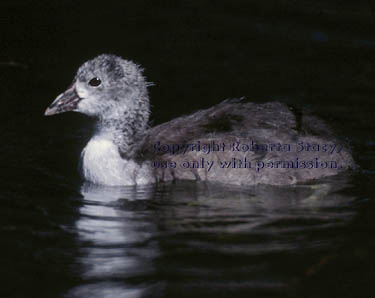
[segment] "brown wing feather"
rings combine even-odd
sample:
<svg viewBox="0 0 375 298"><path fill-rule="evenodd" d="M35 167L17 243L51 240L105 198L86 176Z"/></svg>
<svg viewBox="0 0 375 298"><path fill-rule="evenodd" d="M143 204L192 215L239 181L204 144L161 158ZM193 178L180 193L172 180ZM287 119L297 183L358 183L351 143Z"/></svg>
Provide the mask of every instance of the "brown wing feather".
<svg viewBox="0 0 375 298"><path fill-rule="evenodd" d="M211 108L199 111L191 115L183 116L152 128L149 130L141 151L141 158L153 161L181 164L186 161L196 161L214 162L215 168L208 172L208 163L205 167L185 168L178 166L174 168L155 168L155 175L161 180L181 179L206 180L237 184L255 184L259 183L274 184L289 184L300 181L336 174L337 169L317 170L304 170L284 168L277 169L268 169L259 173L254 166L258 160L292 160L296 158L296 152L233 152L227 147L225 152L212 152L208 154L201 151L188 151L184 154L173 154L165 152L155 152L153 145L157 143L170 145L177 144L195 144L199 141L203 144L208 144L213 141L218 144L249 143L251 140L258 144L291 144L299 141L315 143L339 142L333 136L329 127L322 121L310 115L302 115L298 117L284 104L277 102L260 104L250 103L243 103L239 101L226 101ZM246 160L252 163L252 168L234 168L220 169L220 162L233 160L233 158ZM341 154L333 156L345 168L354 166L354 162L347 150ZM301 157L309 160L315 158L314 153L304 153Z"/></svg>
<svg viewBox="0 0 375 298"><path fill-rule="evenodd" d="M268 130L266 131L275 130L290 134L292 130L296 128L296 122L293 114L286 105L277 102L261 104L247 103L242 103L238 100L228 100L208 109L198 111L192 114L180 117L152 128L148 132L141 151L144 157L149 157L154 144L158 142L166 144L181 144L188 143L193 140L212 136L216 137L230 133L239 136L255 135L261 131Z"/></svg>

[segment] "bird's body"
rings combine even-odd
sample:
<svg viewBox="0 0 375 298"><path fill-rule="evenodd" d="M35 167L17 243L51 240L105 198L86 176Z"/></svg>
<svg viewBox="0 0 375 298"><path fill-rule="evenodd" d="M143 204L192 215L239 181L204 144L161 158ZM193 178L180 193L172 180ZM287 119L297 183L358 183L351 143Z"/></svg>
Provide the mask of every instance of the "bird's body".
<svg viewBox="0 0 375 298"><path fill-rule="evenodd" d="M87 62L79 69L72 87L58 97L46 111L46 116L70 110L77 111L96 117L98 121L96 132L81 154L82 169L85 179L98 184L113 185L128 185L145 184L176 179L183 179L209 181L242 185L249 185L261 183L279 185L292 184L335 174L356 166L348 147L340 141L323 121L311 115L291 110L287 105L277 102L261 104L244 103L240 100L225 101L211 108L181 117L152 128L148 127L149 110L148 85L139 66L114 55L101 55Z"/></svg>

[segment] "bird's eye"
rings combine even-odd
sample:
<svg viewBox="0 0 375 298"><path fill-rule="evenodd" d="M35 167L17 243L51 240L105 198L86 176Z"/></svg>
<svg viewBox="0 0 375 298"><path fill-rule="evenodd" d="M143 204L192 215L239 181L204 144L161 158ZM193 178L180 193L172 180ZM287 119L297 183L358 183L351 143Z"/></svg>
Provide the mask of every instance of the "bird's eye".
<svg viewBox="0 0 375 298"><path fill-rule="evenodd" d="M92 78L89 82L89 86L90 85L94 87L96 87L100 85L101 84L101 80L97 77Z"/></svg>

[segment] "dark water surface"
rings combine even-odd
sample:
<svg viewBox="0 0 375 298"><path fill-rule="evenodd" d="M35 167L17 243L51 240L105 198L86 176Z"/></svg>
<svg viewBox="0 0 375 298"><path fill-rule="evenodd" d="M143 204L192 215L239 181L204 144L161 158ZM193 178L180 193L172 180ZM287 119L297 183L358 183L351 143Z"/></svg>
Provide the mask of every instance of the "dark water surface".
<svg viewBox="0 0 375 298"><path fill-rule="evenodd" d="M374 192L375 178L375 123L374 119L375 71L374 6L364 0L351 4L317 1L276 1L235 1L231 4L217 1L161 1L157 4L150 1L112 3L86 2L58 2L4 1L0 4L2 25L0 67L0 119L1 123L0 170L0 297L91 297L95 298L166 297L373 297L375 270L374 240L375 214ZM218 103L228 97L246 96L251 101L277 100L310 108L330 122L335 129L352 144L354 157L361 167L360 171L306 184L287 187L259 186L244 188L186 182L146 187L106 187L87 184L80 180L77 170L80 153L90 136L92 121L84 116L71 113L49 118L43 117L44 108L71 82L76 68L84 61L104 51L134 59L146 68L146 76L157 85L150 90L154 124Z"/></svg>

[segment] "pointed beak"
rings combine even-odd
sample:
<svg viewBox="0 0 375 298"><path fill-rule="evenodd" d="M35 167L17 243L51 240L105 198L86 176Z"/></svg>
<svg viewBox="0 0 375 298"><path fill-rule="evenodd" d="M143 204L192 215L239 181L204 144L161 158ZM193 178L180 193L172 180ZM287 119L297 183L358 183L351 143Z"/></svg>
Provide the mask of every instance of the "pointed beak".
<svg viewBox="0 0 375 298"><path fill-rule="evenodd" d="M81 99L78 95L76 91L75 84L72 84L67 90L58 96L46 110L44 115L49 116L65 112L74 110L76 109L78 104Z"/></svg>

